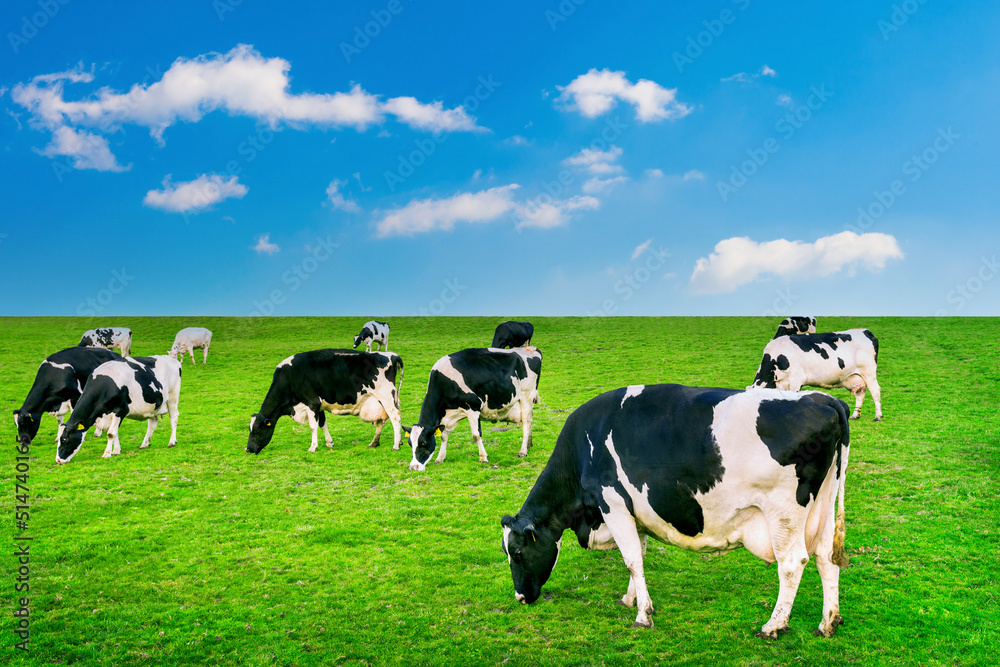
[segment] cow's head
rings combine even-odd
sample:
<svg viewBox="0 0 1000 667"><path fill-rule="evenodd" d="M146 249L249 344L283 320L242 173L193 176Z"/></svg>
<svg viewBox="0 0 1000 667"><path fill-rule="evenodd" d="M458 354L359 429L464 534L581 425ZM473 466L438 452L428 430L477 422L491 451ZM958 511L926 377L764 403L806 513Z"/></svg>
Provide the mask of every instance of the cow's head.
<svg viewBox="0 0 1000 667"><path fill-rule="evenodd" d="M777 370L787 370L789 367L788 359L783 355L779 355L776 359L771 357L770 353L765 353L758 370L753 383L748 389L755 388L777 388L777 379L776 374Z"/></svg>
<svg viewBox="0 0 1000 667"><path fill-rule="evenodd" d="M436 448L436 437L437 427L431 428L415 424L412 428L402 427L408 435L412 453L410 469L416 471L424 471Z"/></svg>
<svg viewBox="0 0 1000 667"><path fill-rule="evenodd" d="M87 427L82 423L70 421L66 423L59 438L56 455L56 462L60 464L69 463L72 458L78 453L82 444Z"/></svg>
<svg viewBox="0 0 1000 667"><path fill-rule="evenodd" d="M354 337L354 340L353 349L357 349L363 340L362 336L359 334Z"/></svg>
<svg viewBox="0 0 1000 667"><path fill-rule="evenodd" d="M277 417L273 419L269 419L260 413L255 413L251 418L249 428L249 436L246 451L251 453L258 454L269 444L273 436Z"/></svg>
<svg viewBox="0 0 1000 667"><path fill-rule="evenodd" d="M37 434L40 424L40 419L22 410L14 410L13 415L18 434L18 442L23 445L29 444Z"/></svg>
<svg viewBox="0 0 1000 667"><path fill-rule="evenodd" d="M521 603L530 604L539 598L543 586L551 574L557 562L562 540L545 528L535 526L533 520L527 517L504 515L501 520L502 530L502 548L509 561L515 590L515 598Z"/></svg>

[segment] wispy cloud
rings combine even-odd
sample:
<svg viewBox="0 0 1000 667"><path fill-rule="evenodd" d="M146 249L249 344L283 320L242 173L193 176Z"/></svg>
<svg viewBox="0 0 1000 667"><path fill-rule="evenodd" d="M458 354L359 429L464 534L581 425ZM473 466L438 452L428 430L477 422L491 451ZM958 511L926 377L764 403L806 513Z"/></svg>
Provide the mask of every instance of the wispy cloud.
<svg viewBox="0 0 1000 667"><path fill-rule="evenodd" d="M130 169L132 165L122 166L111 152L107 139L89 132L77 130L67 126L63 126L55 129L50 142L45 148L35 152L47 157L67 156L73 161L73 167L80 170L91 169L101 171L122 172Z"/></svg>
<svg viewBox="0 0 1000 667"><path fill-rule="evenodd" d="M256 245L251 247L255 251L259 254L266 254L271 255L280 251L280 248L277 244L270 242L270 235L268 233L257 237Z"/></svg>
<svg viewBox="0 0 1000 667"><path fill-rule="evenodd" d="M174 213L183 213L203 210L228 198L240 199L247 194L248 188L238 182L238 176L232 176L227 179L217 174L204 174L192 181L172 183L170 174L164 178L161 190L149 190L142 203L146 206Z"/></svg>
<svg viewBox="0 0 1000 667"><path fill-rule="evenodd" d="M777 76L777 72L766 64L755 73L749 74L745 72L740 72L731 76L722 78L722 82L738 81L739 82L748 83L760 77L768 77L773 78Z"/></svg>
<svg viewBox="0 0 1000 667"><path fill-rule="evenodd" d="M531 143L528 139L520 135L514 135L503 140L503 144L511 146L522 146L527 145Z"/></svg>
<svg viewBox="0 0 1000 667"><path fill-rule="evenodd" d="M358 213L362 209L352 200L346 199L338 189L346 183L338 179L333 179L329 184L326 190L327 200L333 208L352 213Z"/></svg>
<svg viewBox="0 0 1000 667"><path fill-rule="evenodd" d="M586 148L562 161L563 165L584 170L591 174L604 174L620 173L625 170L617 163L623 152L619 146L611 146L607 151Z"/></svg>
<svg viewBox="0 0 1000 667"><path fill-rule="evenodd" d="M699 170L693 169L683 174L683 181L696 180L705 180L705 174Z"/></svg>
<svg viewBox="0 0 1000 667"><path fill-rule="evenodd" d="M640 256L644 252L649 248L653 240L652 237L646 241L638 245L632 252L631 259L634 260Z"/></svg>
<svg viewBox="0 0 1000 667"><path fill-rule="evenodd" d="M633 105L639 122L649 122L678 119L690 113L693 108L676 100L676 89L667 89L650 80L642 79L635 83L627 79L623 71L599 70L595 68L578 77L564 87L557 87L561 91L555 102L564 108L577 111L585 117L592 118L605 114L615 107L619 101Z"/></svg>
<svg viewBox="0 0 1000 667"><path fill-rule="evenodd" d="M729 293L743 285L767 276L801 279L825 277L844 270L853 273L859 266L871 272L880 271L889 259L902 259L903 254L895 238L890 235L879 233L867 233L859 235L848 231L823 238L811 243L781 239L759 243L747 237L735 237L720 241L708 258L698 258L689 283L695 292L704 294Z"/></svg>

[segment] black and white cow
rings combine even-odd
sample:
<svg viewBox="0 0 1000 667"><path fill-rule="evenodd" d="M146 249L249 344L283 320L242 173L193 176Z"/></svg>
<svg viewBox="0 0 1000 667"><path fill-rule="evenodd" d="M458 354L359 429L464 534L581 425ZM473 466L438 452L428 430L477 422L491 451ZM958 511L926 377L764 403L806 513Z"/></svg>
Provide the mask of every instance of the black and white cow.
<svg viewBox="0 0 1000 667"><path fill-rule="evenodd" d="M868 329L852 329L842 332L792 335L775 338L765 346L762 360L751 387L775 388L796 391L805 386L828 388L846 388L855 395L855 410L850 418L859 419L866 388L871 392L876 407L875 422L882 419L880 387L876 378L879 345L877 339Z"/></svg>
<svg viewBox="0 0 1000 667"><path fill-rule="evenodd" d="M249 437L246 451L257 454L271 442L277 420L282 416L291 416L296 422L309 424L312 432L310 452L316 452L318 445L317 426L323 429L329 447L333 441L326 427L325 411L340 415L358 415L362 421L376 424L376 432L369 447L378 447L384 422L390 421L394 431L394 450L400 447L402 426L396 377L402 382L403 363L399 355L389 352L366 352L337 349L324 349L292 355L284 360L276 367L270 387L259 412L251 416Z"/></svg>
<svg viewBox="0 0 1000 667"><path fill-rule="evenodd" d="M14 419L18 434L18 441L22 444L29 444L38 431L42 414L48 412L56 417L59 425L56 437L57 444L63 429L64 417L69 414L79 398L92 372L104 362L121 358L118 354L103 348L90 348L72 347L50 355L41 363L32 386L21 408L14 411Z"/></svg>
<svg viewBox="0 0 1000 667"><path fill-rule="evenodd" d="M78 345L81 347L99 347L110 349L119 348L122 356L129 356L132 342L132 333L130 329L117 327L108 327L89 330L84 333Z"/></svg>
<svg viewBox="0 0 1000 667"><path fill-rule="evenodd" d="M532 406L536 399L538 382L541 372L542 354L536 347L509 350L472 348L441 357L432 368L418 423L407 430L413 455L410 466L412 470L424 471L436 447L436 433L441 432L441 448L435 462L445 461L449 434L463 418L468 418L472 435L479 449L479 462L489 462L480 432L480 420L520 423L522 427L522 446L517 456L525 457L531 444L533 416Z"/></svg>
<svg viewBox="0 0 1000 667"><path fill-rule="evenodd" d="M384 322L374 321L370 321L365 323L359 334L354 337L354 349L357 349L360 344L364 343L366 346L366 352L371 352L372 343L375 343L376 351L379 350L379 343L381 343L384 350L388 350L389 325Z"/></svg>
<svg viewBox="0 0 1000 667"><path fill-rule="evenodd" d="M181 386L181 363L164 354L148 357L128 357L106 362L94 370L68 420L60 437L56 458L57 463L67 463L78 453L85 432L102 416L111 415L107 445L102 458L120 454L119 427L123 418L147 421L147 431L139 448L147 448L161 416L169 413L171 432L168 448L175 446L177 438L178 405Z"/></svg>
<svg viewBox="0 0 1000 667"><path fill-rule="evenodd" d="M497 326L491 346L493 348L514 348L529 345L533 334L533 325L529 322L507 321Z"/></svg>
<svg viewBox="0 0 1000 667"><path fill-rule="evenodd" d="M558 559L563 531L571 529L584 549L619 548L631 578L622 605L639 607L634 627L653 627L653 608L642 569L647 536L689 550L718 555L742 547L767 563L778 562L779 592L775 609L758 636L774 638L786 627L799 583L809 556L815 556L823 587L823 614L817 633L829 637L842 622L839 610L839 568L848 565L844 547L844 485L848 460L849 434L846 403L821 392L790 393L773 390L745 391L672 385L637 385L606 392L584 404L569 416L546 465L517 515L502 517L502 547L509 560L517 601L530 604L538 598Z"/></svg>
<svg viewBox="0 0 1000 667"><path fill-rule="evenodd" d="M203 363L207 365L207 358L212 337L212 332L206 328L198 327L189 327L181 330L177 333L171 348L168 354L172 358L178 359L182 364L185 352L189 353L193 365L195 362L194 349L203 349Z"/></svg>
<svg viewBox="0 0 1000 667"><path fill-rule="evenodd" d="M816 333L816 317L793 316L785 319L780 323L774 338L782 336L799 334Z"/></svg>

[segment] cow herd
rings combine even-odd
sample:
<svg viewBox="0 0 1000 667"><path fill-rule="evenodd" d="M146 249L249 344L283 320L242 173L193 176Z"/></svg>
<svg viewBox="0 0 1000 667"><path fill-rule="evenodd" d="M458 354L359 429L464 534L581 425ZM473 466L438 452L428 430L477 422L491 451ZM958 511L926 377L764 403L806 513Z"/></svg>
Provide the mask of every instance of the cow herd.
<svg viewBox="0 0 1000 667"><path fill-rule="evenodd" d="M509 561L517 601L534 603L557 562L564 530L571 529L583 548L619 548L631 578L620 603L637 608L636 627L652 627L653 608L642 569L647 537L702 553L722 553L743 547L769 564L777 561L780 585L777 604L758 636L774 638L785 628L808 557L815 556L823 588L823 614L815 634L829 637L842 622L839 610L839 569L848 563L844 550L844 490L849 448L848 419L859 418L866 388L873 396L876 420L883 418L877 378L878 340L866 329L816 334L816 319L795 317L784 320L765 349L753 383L744 390L660 385L632 385L601 394L575 410L567 419L549 459L518 513L502 517L502 548ZM533 406L537 401L543 354L530 344L534 331L529 322L505 322L495 329L492 347L466 349L440 357L432 366L417 422L405 427L399 401L404 369L402 357L388 350L389 324L370 320L354 338L354 349L324 349L294 354L278 363L259 411L251 416L246 451L257 455L271 442L277 421L284 415L311 428L311 453L317 450L319 429L332 447L325 414L352 415L376 426L370 447L378 447L385 422L393 428L393 449L399 449L404 432L408 436L412 470L423 471L437 450L436 463L446 460L449 434L466 418L482 463L488 460L481 433L481 421L502 421L522 425L520 456L526 456L532 440ZM141 447L148 447L160 417L168 414L171 426L170 447L176 443L182 355L202 348L206 364L212 332L192 327L179 332L167 356L130 357L131 330L110 328L87 331L78 345L45 358L23 406L14 413L20 443L28 444L37 433L42 412L54 413L59 421L56 461L65 464L78 452L88 429L107 430L106 457L120 453L118 430L123 417L148 421ZM801 392L803 386L848 388L857 400L852 414L843 401L817 391Z"/></svg>

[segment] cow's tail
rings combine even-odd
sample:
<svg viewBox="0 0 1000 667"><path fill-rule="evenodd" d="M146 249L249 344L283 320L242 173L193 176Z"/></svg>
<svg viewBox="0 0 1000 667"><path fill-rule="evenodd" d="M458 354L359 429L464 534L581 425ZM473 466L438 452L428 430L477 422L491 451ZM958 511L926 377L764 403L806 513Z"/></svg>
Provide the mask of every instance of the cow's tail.
<svg viewBox="0 0 1000 667"><path fill-rule="evenodd" d="M838 447L837 458L839 462L839 475L837 495L837 509L831 560L835 564L842 568L849 564L849 558L845 551L844 545L846 533L845 516L845 489L849 452L849 415L847 405L838 399L838 412L840 413L841 437Z"/></svg>
<svg viewBox="0 0 1000 667"><path fill-rule="evenodd" d="M397 402L401 394L401 388L403 379L404 371L404 365L401 357L397 355L397 357L399 368L399 378L397 388Z"/></svg>

